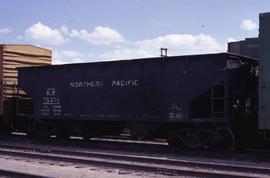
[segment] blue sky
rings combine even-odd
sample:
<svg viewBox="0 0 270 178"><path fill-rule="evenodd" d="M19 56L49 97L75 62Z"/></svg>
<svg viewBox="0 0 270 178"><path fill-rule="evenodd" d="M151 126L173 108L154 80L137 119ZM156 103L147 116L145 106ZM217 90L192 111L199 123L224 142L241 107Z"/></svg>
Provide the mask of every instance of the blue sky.
<svg viewBox="0 0 270 178"><path fill-rule="evenodd" d="M90 0L29 0L25 1L19 0L2 0L0 10L1 14L0 19L0 43L13 43L32 44L48 48L53 50L53 63L84 62L117 59L123 59L158 56L160 47L167 47L169 55L174 55L204 53L225 51L227 41L240 40L246 37L253 37L258 35L258 13L270 11L270 0L173 0Z"/></svg>

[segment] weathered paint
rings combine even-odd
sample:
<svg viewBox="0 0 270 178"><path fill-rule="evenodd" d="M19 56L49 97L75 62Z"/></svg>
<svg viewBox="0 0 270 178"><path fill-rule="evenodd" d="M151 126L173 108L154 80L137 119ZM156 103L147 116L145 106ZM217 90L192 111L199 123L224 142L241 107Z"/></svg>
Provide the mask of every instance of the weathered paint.
<svg viewBox="0 0 270 178"><path fill-rule="evenodd" d="M222 83L228 88L228 75L232 78L236 75L235 71L239 68L240 65L232 65L234 62L238 64L242 62L252 62L257 63L257 61L250 58L224 53L199 55L183 56L177 56L162 58L148 58L144 59L91 63L73 64L50 66L19 68L19 86L33 99L34 105L34 112L30 118L51 119L80 119L99 120L132 121L180 122L182 121L212 119L217 123L218 116L211 115L207 116L192 113L189 104L197 98L211 90L213 86ZM224 104L224 115L218 118L225 121L229 119L229 112L233 110L228 105L228 94L226 94ZM208 103L199 106L203 109ZM210 103L207 109L211 108Z"/></svg>

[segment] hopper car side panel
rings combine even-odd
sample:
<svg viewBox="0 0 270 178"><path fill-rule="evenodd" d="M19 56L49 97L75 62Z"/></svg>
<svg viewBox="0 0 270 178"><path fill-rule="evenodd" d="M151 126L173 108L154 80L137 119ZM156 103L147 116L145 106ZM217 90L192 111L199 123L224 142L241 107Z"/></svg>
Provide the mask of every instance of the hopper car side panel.
<svg viewBox="0 0 270 178"><path fill-rule="evenodd" d="M218 83L224 83L226 76L224 55L215 56L215 60L212 56L205 56L189 58L177 57L170 59L141 60L114 62L108 63L81 64L60 66L55 66L40 68L27 68L19 70L20 76L20 87L33 99L34 105L34 112L32 117L50 119L48 118L62 119L64 118L77 119L110 120L129 121L149 121L166 122L170 121L174 122L186 120L189 120L189 104L192 100L208 90L214 85Z"/></svg>

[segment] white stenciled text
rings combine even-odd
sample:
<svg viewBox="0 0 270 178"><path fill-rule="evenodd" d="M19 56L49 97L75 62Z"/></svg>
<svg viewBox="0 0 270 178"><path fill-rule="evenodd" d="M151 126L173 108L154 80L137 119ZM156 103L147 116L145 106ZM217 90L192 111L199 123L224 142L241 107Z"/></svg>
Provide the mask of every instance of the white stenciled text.
<svg viewBox="0 0 270 178"><path fill-rule="evenodd" d="M103 87L103 81L73 81L75 82L70 82L70 87L73 88L92 88L99 87Z"/></svg>
<svg viewBox="0 0 270 178"><path fill-rule="evenodd" d="M124 87L135 86L139 86L139 80L113 80L112 83L112 87Z"/></svg>

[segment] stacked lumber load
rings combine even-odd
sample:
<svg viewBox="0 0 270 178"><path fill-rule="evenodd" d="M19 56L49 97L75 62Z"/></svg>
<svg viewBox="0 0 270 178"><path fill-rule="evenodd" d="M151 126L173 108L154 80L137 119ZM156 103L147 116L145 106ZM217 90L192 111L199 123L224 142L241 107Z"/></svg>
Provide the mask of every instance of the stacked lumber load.
<svg viewBox="0 0 270 178"><path fill-rule="evenodd" d="M51 50L30 45L5 44L0 45L0 80L1 84L0 95L0 115L4 114L3 113L3 103L9 98L15 97L13 96L17 94L17 82L18 74L16 68L19 67L23 67L41 65L50 65L51 63L51 58L52 54ZM22 90L19 92L23 94Z"/></svg>

